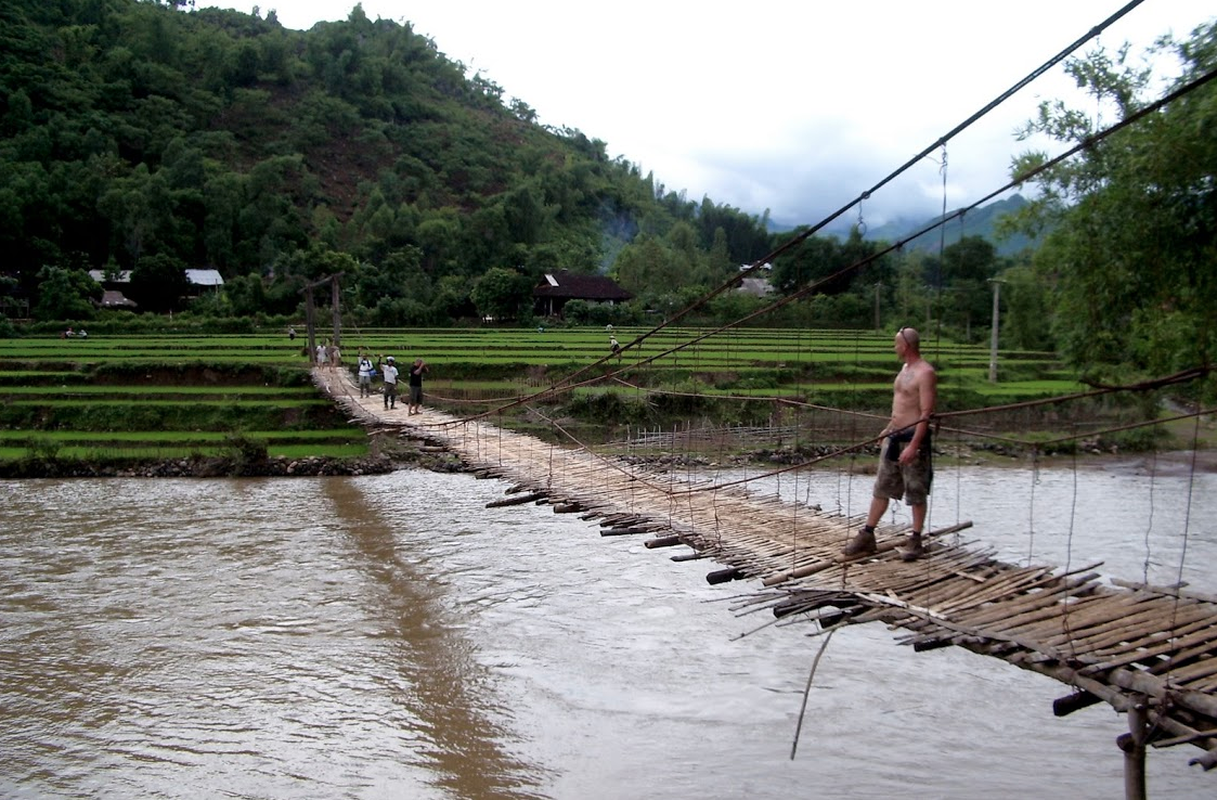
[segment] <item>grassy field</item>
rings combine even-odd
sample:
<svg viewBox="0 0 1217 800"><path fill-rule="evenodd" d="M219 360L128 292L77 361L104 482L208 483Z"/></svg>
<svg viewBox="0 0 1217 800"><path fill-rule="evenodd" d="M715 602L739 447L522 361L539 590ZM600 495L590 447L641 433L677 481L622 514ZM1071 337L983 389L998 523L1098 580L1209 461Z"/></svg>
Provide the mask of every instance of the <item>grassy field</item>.
<svg viewBox="0 0 1217 800"><path fill-rule="evenodd" d="M356 458L367 455L369 447L365 432L348 424L311 384L302 346L283 337L215 336L93 336L83 340L40 337L0 340L0 461L52 459L123 463L207 458L300 457Z"/></svg>
<svg viewBox="0 0 1217 800"><path fill-rule="evenodd" d="M620 356L606 359L610 332L600 328L503 329L347 330L342 340L343 364L350 369L360 351L395 356L400 362L423 356L431 366L427 389L430 401L461 415L571 381L581 385L546 402L590 425L635 425L696 418L708 424L752 423L771 417L777 400L882 412L890 401L891 381L898 368L890 333L823 330L737 329L700 339L706 332L687 328L667 329L634 344L646 329L618 328L611 332L626 348ZM356 457L368 453L367 437L340 417L332 403L317 395L308 378L307 342L278 333L259 335L94 335L86 339L34 337L0 340L0 461L33 457L162 459L214 455L253 447L270 455ZM1010 351L999 354L999 383L988 382L988 348L926 340L923 353L940 371L941 408L965 408L1075 392L1083 388L1047 353Z"/></svg>
<svg viewBox="0 0 1217 800"><path fill-rule="evenodd" d="M648 331L641 328L617 328L612 332L625 348L621 357L608 360L597 370L645 369L649 382L662 382L676 376L703 380L713 376L736 381L777 376L793 391L802 391L816 382L837 383L869 380L888 384L899 366L893 352L891 334L861 331L757 329L730 330L695 342L706 331L684 328L664 330L630 347L631 342ZM437 329L400 333L372 330L344 338L344 351L349 361L358 347L374 354L393 354L399 359L421 357L461 379L471 379L478 373L508 377L510 368L541 368L552 378L562 378L608 355L609 332L601 329L561 329L538 330L510 329L453 330ZM988 383L989 351L985 347L927 340L923 354L936 365L945 382L986 393L1001 385ZM1002 380L1022 382L1022 390L1051 392L1078 386L1049 352L1003 351L998 358Z"/></svg>

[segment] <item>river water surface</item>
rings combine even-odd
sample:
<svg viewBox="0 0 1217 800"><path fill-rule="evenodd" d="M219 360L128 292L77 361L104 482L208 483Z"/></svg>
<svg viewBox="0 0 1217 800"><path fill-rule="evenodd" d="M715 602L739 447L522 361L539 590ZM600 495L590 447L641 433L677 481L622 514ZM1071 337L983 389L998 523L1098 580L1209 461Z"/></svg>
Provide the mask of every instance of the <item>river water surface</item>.
<svg viewBox="0 0 1217 800"><path fill-rule="evenodd" d="M486 510L506 485L465 476L403 471L385 476L248 480L47 480L0 482L0 796L15 798L591 798L990 797L1109 798L1122 796L1122 758L1113 741L1127 726L1105 703L1057 720L1050 703L1069 689L1048 679L953 647L917 655L881 625L855 626L836 632L817 670L796 755L789 757L808 672L820 644L812 624L762 627L769 617L733 613L731 602L756 584L707 585L714 562L672 563L673 550L647 550L639 537L600 537L596 525L534 505ZM995 548L1003 560L1081 566L1105 559L1104 574L1217 592L1217 475L1150 463L1078 470L969 468L939 472L930 527L974 520L964 539ZM762 487L849 514L864 511L872 479L828 470L805 478L767 479ZM1217 777L1186 765L1196 750L1182 747L1149 753L1150 797L1217 797Z"/></svg>

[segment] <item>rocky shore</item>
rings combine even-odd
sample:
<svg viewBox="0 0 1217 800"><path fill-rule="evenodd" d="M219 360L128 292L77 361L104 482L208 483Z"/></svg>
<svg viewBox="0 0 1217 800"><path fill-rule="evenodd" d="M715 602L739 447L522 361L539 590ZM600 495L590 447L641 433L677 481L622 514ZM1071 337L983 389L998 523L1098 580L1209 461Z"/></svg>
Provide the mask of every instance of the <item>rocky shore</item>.
<svg viewBox="0 0 1217 800"><path fill-rule="evenodd" d="M0 464L0 479L118 477L135 478L173 478L354 476L381 474L411 467L446 473L464 472L464 465L452 455L433 447L415 446L400 441L390 452L358 458L315 457L275 457L250 461L232 457L198 457L128 462L51 458L31 458ZM825 458L825 465L840 463L829 457L840 449L833 445L803 446L796 448L765 448L713 456L702 453L668 453L632 454L621 457L624 462L661 471L694 468L742 467L762 465L787 466ZM1165 473L1193 470L1208 472L1217 471L1217 450L1161 452L1156 454L1107 452L1092 447L1066 458L1072 463L1114 469L1147 470L1146 462L1152 460L1154 469ZM936 459L943 463L1024 464L1030 455L1003 447L983 444L979 446L936 448ZM856 454L855 472L872 472L876 450L872 446ZM1064 458L1040 455L1041 466Z"/></svg>
<svg viewBox="0 0 1217 800"><path fill-rule="evenodd" d="M231 457L194 457L152 461L97 461L85 459L31 458L0 464L0 479L125 477L130 478L175 478L350 476L384 474L406 467L419 467L441 472L459 472L464 468L458 460L446 454L426 452L409 448L399 448L391 454L374 455L356 458L314 457L274 457L258 460L247 460Z"/></svg>

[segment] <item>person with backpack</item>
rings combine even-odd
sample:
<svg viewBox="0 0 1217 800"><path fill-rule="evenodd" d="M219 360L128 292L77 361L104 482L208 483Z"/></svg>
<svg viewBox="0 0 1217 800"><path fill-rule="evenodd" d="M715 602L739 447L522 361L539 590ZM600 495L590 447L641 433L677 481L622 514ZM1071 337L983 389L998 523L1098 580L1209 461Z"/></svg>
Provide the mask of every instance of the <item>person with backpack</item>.
<svg viewBox="0 0 1217 800"><path fill-rule="evenodd" d="M361 351L358 363L358 380L360 391L360 397L365 398L371 396L371 386L372 376L375 370L373 363L366 353Z"/></svg>

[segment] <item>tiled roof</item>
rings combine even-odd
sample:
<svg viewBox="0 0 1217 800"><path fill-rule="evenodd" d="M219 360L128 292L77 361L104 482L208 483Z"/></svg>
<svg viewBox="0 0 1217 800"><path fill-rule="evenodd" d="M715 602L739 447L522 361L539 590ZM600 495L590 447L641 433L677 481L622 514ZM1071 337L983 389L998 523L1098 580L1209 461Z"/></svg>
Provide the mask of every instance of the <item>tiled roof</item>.
<svg viewBox="0 0 1217 800"><path fill-rule="evenodd" d="M103 296L100 302L100 306L109 308L116 307L128 307L135 308L137 304L124 296L120 291L107 290L103 292Z"/></svg>
<svg viewBox="0 0 1217 800"><path fill-rule="evenodd" d="M578 274L563 270L555 273L546 274L545 279L534 288L533 297L622 301L631 299L633 295L619 286L611 279L605 276Z"/></svg>

